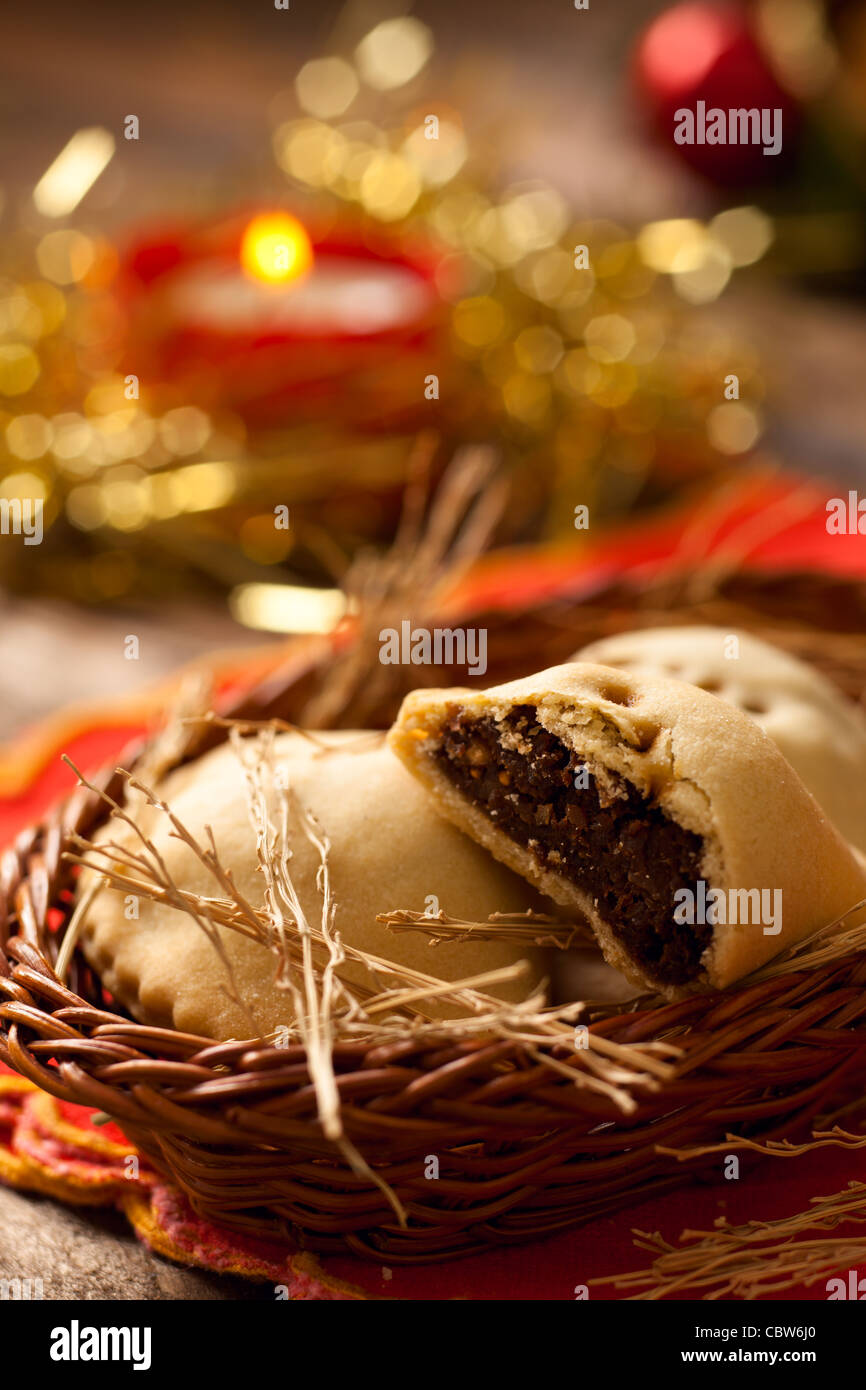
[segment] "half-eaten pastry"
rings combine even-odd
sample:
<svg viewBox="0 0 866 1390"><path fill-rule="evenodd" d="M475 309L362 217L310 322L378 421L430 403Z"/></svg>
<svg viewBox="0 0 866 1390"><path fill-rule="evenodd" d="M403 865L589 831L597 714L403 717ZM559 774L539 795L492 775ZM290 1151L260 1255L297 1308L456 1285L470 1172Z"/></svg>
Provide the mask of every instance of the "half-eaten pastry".
<svg viewBox="0 0 866 1390"><path fill-rule="evenodd" d="M407 697L389 739L395 752L433 795L436 806L497 857L563 906L586 914L609 963L636 983L673 997L706 987L724 987L866 900L866 872L771 740L746 714L700 689L672 679L645 677L590 664L568 664L482 692L458 689L415 691Z"/></svg>

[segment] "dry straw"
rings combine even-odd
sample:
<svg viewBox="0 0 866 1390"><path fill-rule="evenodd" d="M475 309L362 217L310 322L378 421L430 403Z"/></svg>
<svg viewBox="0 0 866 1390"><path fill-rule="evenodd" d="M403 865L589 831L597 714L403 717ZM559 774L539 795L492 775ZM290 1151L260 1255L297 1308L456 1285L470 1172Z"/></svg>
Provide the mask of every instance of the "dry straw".
<svg viewBox="0 0 866 1390"><path fill-rule="evenodd" d="M505 1003L485 991L491 986L518 978L526 971L520 963L487 971L472 978L449 982L343 943L330 878L330 843L315 819L280 777L274 758L274 735L285 723L222 722L245 772L248 810L256 841L256 856L263 883L264 905L255 907L239 892L232 875L223 865L210 827L205 827L205 843L199 842L161 797L126 770L117 769L129 790L168 819L172 835L191 849L214 881L214 895L190 893L176 883L159 851L128 810L74 769L81 785L103 800L111 818L127 828L128 836L95 842L76 833L64 858L77 867L97 872L101 886L155 901L185 913L205 935L223 965L230 999L243 1008L219 928L237 931L274 952L277 984L287 995L285 1038L304 1047L319 1102L319 1118L326 1136L345 1143L331 1058L335 1041L364 1039L369 1045L384 1044L409 1032L455 1041L481 1032L526 1045L574 1041L574 1024L586 1006L582 1002L550 1009L539 991L520 1003ZM565 1069L574 1084L604 1093L626 1113L636 1108L630 1089L639 1083L649 1088L672 1074L666 1060L680 1053L664 1041L625 1047L586 1033L586 1073ZM540 915L531 924L495 913L487 923L460 923L459 933L478 931L494 939L519 936L529 944L572 938L578 928ZM298 827L318 852L318 922L298 894L291 873L293 827ZM396 912L401 924L447 938L449 921ZM370 983L349 985L339 969L347 961L363 965ZM461 1018L433 1018L425 1007L435 1000L459 1008ZM539 1053L540 1064L563 1071L556 1058ZM97 884L85 889L89 904ZM76 913L69 927L77 926L83 914Z"/></svg>
<svg viewBox="0 0 866 1390"><path fill-rule="evenodd" d="M722 1218L712 1231L684 1230L676 1247L656 1233L635 1232L635 1246L656 1255L649 1267L626 1274L591 1281L594 1286L610 1285L636 1301L657 1301L674 1294L687 1294L708 1300L772 1298L795 1287L812 1287L866 1262L866 1236L839 1236L838 1228L847 1224L862 1225L866 1220L866 1184L853 1181L843 1191L811 1199L807 1208L790 1216L770 1221L753 1220L734 1226ZM835 1232L829 1236L809 1234L820 1231Z"/></svg>

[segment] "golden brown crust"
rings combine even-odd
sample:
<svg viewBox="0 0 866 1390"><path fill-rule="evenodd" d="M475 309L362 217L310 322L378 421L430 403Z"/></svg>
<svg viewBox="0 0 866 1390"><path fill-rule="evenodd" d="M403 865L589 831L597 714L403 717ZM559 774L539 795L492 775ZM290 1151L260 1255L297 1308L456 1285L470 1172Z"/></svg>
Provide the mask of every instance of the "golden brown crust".
<svg viewBox="0 0 866 1390"><path fill-rule="evenodd" d="M348 733L315 736L329 745L325 750L297 733L276 738L274 755L299 803L312 812L331 842L330 870L337 905L336 926L348 944L440 978L455 980L529 957L532 967L523 980L489 990L506 998L522 998L545 971L543 954L510 944L475 939L431 946L423 932L392 932L376 921L376 914L401 908L421 912L439 907L456 917L485 921L492 912L520 912L544 906L527 883L509 873L435 812L428 798L386 747L382 736ZM239 992L254 1022L224 993L228 977L213 947L189 916L142 898L137 921L125 918L123 893L104 888L87 913L81 944L109 990L142 1021L223 1038L268 1032L291 1019L290 997L275 985L276 958L262 946L225 928L221 933ZM242 770L233 749L225 745L169 775L157 791L199 840L206 825L212 826L219 855L250 902L261 903L263 895ZM136 812L137 823L152 837L177 883L192 892L214 894L214 883L192 852L171 836L160 812L145 807ZM311 922L318 924L321 900L316 887L318 855L300 831L293 838L292 878ZM341 973L369 986L373 981L362 965L349 963ZM123 829L113 822L98 835L101 842L123 837Z"/></svg>
<svg viewBox="0 0 866 1390"><path fill-rule="evenodd" d="M415 691L407 697L388 739L396 754L432 793L439 808L503 862L565 906L580 908L590 921L609 963L640 985L681 993L650 977L624 949L587 894L557 870L543 867L529 849L516 843L458 791L433 758L443 722L458 710L499 721L517 706L532 705L539 723L580 755L594 771L607 769L624 777L682 827L700 836L704 843L702 870L707 885L727 893L731 890L780 890L783 907L781 930L768 933L760 923L717 924L701 960L701 986L725 987L866 898L866 876L859 862L767 735L744 713L700 689L668 678L645 677L603 666L571 663L482 692L461 690Z"/></svg>
<svg viewBox="0 0 866 1390"><path fill-rule="evenodd" d="M636 630L604 638L575 654L574 660L613 666L644 675L669 675L709 691L747 713L771 738L843 836L860 849L866 851L866 715L817 670L776 647L742 631L705 626L687 626Z"/></svg>

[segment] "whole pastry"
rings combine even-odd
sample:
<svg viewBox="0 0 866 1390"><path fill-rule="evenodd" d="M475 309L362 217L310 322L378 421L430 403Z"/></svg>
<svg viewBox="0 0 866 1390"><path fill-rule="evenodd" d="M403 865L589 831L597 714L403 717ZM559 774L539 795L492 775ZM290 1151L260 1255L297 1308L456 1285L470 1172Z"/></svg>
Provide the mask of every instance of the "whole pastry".
<svg viewBox="0 0 866 1390"><path fill-rule="evenodd" d="M534 891L446 821L385 745L384 736L365 733L316 734L315 739L287 732L274 740L274 766L298 806L312 813L330 843L329 867L336 908L335 927L350 946L450 982L529 958L532 965L524 978L488 990L510 1000L524 997L541 974L541 954L506 943L476 939L431 946L423 932L392 932L376 920L377 914L397 909L444 912L472 921L484 921L493 912L518 913L543 906ZM82 948L108 990L141 1021L222 1039L264 1034L291 1020L291 997L275 983L277 960L266 947L225 927L219 931L244 1010L229 997L227 972L213 944L186 913L141 897L137 903L138 918L128 919L124 891L103 886L88 909L82 933ZM169 774L154 790L201 844L210 825L221 862L232 872L237 887L253 905L261 905L265 890L257 865L244 773L236 752L226 744ZM167 818L154 807L137 806L133 817L161 855L177 885L191 893L219 896L214 880L190 848L173 836ZM292 879L309 922L319 924L322 900L315 883L320 857L297 823L290 826ZM348 980L383 989L396 983L383 975L375 982L361 962L346 962L339 971ZM114 820L100 829L97 842L131 842L131 832ZM84 892L96 877L86 869L78 893Z"/></svg>
<svg viewBox="0 0 866 1390"><path fill-rule="evenodd" d="M687 626L638 630L612 636L584 647L572 659L617 667L647 675L670 675L702 688L739 707L761 725L844 836L862 851L866 851L866 714L812 666L745 632L708 626Z"/></svg>
<svg viewBox="0 0 866 1390"><path fill-rule="evenodd" d="M433 796L438 807L499 859L561 904L585 913L610 964L636 983L673 997L705 987L724 987L866 900L866 872L769 737L748 715L698 688L669 678L645 677L599 665L568 664L482 692L458 689L414 692L406 698L390 737L392 747Z"/></svg>

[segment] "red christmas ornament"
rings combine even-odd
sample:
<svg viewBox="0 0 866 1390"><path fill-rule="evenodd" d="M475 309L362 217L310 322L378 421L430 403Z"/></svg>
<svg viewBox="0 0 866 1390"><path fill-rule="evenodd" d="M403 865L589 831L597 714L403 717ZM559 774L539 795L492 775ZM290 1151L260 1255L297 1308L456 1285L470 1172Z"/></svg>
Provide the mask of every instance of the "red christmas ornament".
<svg viewBox="0 0 866 1390"><path fill-rule="evenodd" d="M643 33L635 52L635 84L665 145L714 183L738 185L763 181L778 175L796 146L801 115L795 99L780 86L761 47L746 9L737 4L695 1L674 6L656 18Z"/></svg>

